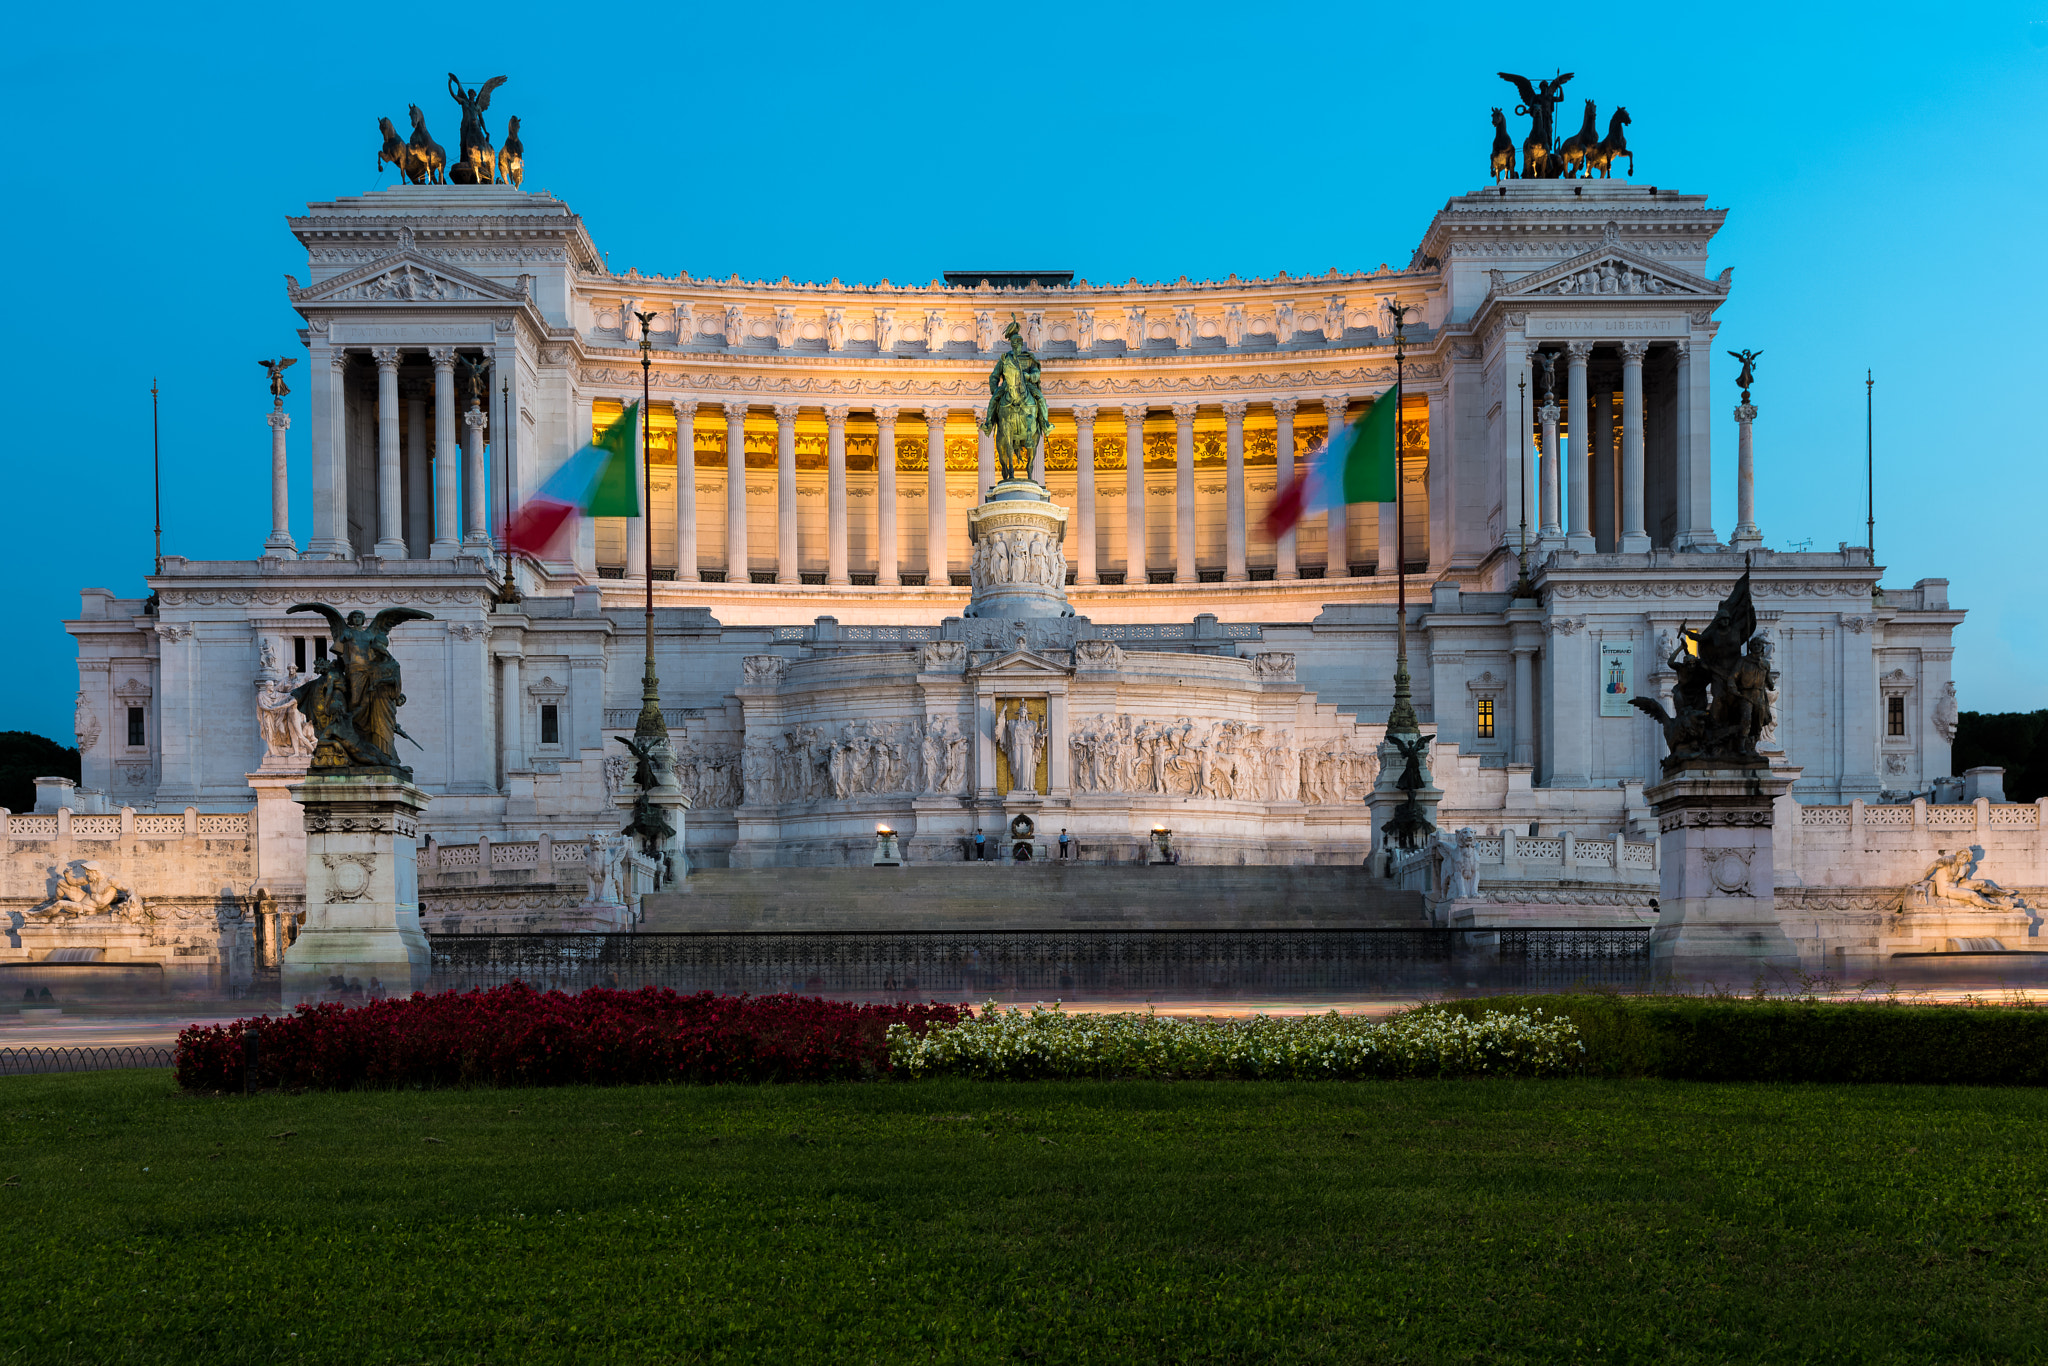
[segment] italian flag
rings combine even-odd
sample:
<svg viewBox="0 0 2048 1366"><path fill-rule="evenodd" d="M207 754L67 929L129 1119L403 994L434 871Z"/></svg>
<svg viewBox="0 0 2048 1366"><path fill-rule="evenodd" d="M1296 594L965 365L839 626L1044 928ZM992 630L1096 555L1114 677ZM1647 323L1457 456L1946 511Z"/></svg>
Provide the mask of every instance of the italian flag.
<svg viewBox="0 0 2048 1366"><path fill-rule="evenodd" d="M592 441L570 457L514 515L507 529L507 543L513 551L536 558L553 558L546 553L574 516L629 517L640 515L633 456L639 405L636 401Z"/></svg>
<svg viewBox="0 0 2048 1366"><path fill-rule="evenodd" d="M1397 500L1397 449L1400 385L1379 396L1362 416L1311 452L1306 463L1290 484L1278 494L1264 522L1269 536L1276 540L1294 528L1306 515L1360 502L1390 503Z"/></svg>

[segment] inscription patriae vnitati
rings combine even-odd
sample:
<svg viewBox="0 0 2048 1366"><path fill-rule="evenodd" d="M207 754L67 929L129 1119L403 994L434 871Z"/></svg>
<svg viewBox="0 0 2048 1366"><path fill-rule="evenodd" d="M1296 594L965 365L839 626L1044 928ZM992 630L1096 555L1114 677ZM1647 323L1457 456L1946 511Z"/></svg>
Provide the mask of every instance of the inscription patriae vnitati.
<svg viewBox="0 0 2048 1366"><path fill-rule="evenodd" d="M1689 330L1682 316L1640 318L1557 318L1531 317L1527 327L1527 336L1566 336L1685 335Z"/></svg>

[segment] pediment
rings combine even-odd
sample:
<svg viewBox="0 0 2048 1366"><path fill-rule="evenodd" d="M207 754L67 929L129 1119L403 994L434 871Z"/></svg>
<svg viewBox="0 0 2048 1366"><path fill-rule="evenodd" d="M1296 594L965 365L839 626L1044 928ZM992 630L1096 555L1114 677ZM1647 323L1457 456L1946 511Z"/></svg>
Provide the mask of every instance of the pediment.
<svg viewBox="0 0 2048 1366"><path fill-rule="evenodd" d="M1059 660L1028 649L1010 651L973 671L978 678L1014 681L1033 679L1064 679L1072 675L1071 667Z"/></svg>
<svg viewBox="0 0 2048 1366"><path fill-rule="evenodd" d="M1499 298L1558 297L1670 297L1719 298L1729 293L1733 269L1725 269L1715 281L1681 272L1622 245L1615 225L1610 224L1600 245L1580 255L1510 281L1498 269L1490 272L1493 294Z"/></svg>
<svg viewBox="0 0 2048 1366"><path fill-rule="evenodd" d="M286 274L289 296L295 305L323 303L413 305L425 303L522 303L528 296L516 289L446 263L427 258L413 246L409 232L402 235L399 248L392 253L314 285L301 287L294 276Z"/></svg>

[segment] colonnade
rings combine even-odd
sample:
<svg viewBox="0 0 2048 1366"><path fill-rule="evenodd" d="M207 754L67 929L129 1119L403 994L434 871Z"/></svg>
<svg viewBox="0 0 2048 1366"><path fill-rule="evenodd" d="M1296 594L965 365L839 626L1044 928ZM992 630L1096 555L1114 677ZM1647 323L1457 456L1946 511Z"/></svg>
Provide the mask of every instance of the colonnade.
<svg viewBox="0 0 2048 1366"><path fill-rule="evenodd" d="M862 412L872 420L877 437L873 537L877 587L899 586L906 575L936 586L949 582L945 457L948 437L971 427L977 438L976 489L983 492L996 481L994 438L981 428L986 405L823 407L826 428L826 586L851 584L846 433L849 419ZM1125 441L1124 503L1127 582L1197 583L1195 423L1201 404L1135 402L1123 405L1076 404L1056 413L1071 422L1077 451L1070 551L1076 585L1098 585L1107 569L1098 563L1097 429L1121 421ZM678 454L675 511L676 579L700 581L698 493L694 455L698 423L719 424L725 445L724 577L735 584L750 580L745 453L746 422L757 404L673 399ZM1249 581L1247 518L1264 516L1265 502L1252 506L1246 488L1245 421L1252 402L1232 399L1218 404L1224 420L1226 466L1223 582ZM797 505L796 434L801 404L771 405L776 425L774 583L793 586L801 582ZM923 565L903 564L898 523L898 431L907 428L923 437L927 455ZM1147 479L1166 472L1144 468L1145 421L1160 408L1171 412L1174 421L1173 516L1163 538L1147 528ZM1296 473L1295 417L1303 399L1282 397L1265 401L1276 424L1276 488L1287 486ZM1349 577L1344 512L1330 514L1327 577ZM625 575L635 579L646 572L648 549L645 518L628 521ZM1276 544L1272 578L1288 580L1302 577L1294 532ZM1330 430L1343 426L1352 395L1318 395ZM1032 476L1044 480L1043 444L1032 461ZM1392 507L1383 522L1391 536Z"/></svg>

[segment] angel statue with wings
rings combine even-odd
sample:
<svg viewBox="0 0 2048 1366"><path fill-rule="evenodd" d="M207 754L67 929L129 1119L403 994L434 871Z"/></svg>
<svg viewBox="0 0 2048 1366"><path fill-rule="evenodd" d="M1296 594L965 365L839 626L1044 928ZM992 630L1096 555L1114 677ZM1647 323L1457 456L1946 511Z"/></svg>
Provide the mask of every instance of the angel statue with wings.
<svg viewBox="0 0 2048 1366"><path fill-rule="evenodd" d="M326 618L331 632L329 656L315 665L315 677L293 691L300 710L312 727L316 746L310 766L315 769L386 769L410 781L410 769L399 763L395 750L395 737L406 734L396 719L397 708L404 704L399 665L389 648L388 630L406 621L434 619L431 613L401 607L385 608L369 621L359 609L344 618L337 609L322 603L300 603L288 609L290 613L315 612Z"/></svg>
<svg viewBox="0 0 2048 1366"><path fill-rule="evenodd" d="M270 392L275 398L280 400L291 392L283 380L282 371L296 363L296 358L285 357L273 360L261 360L258 364L268 372Z"/></svg>

